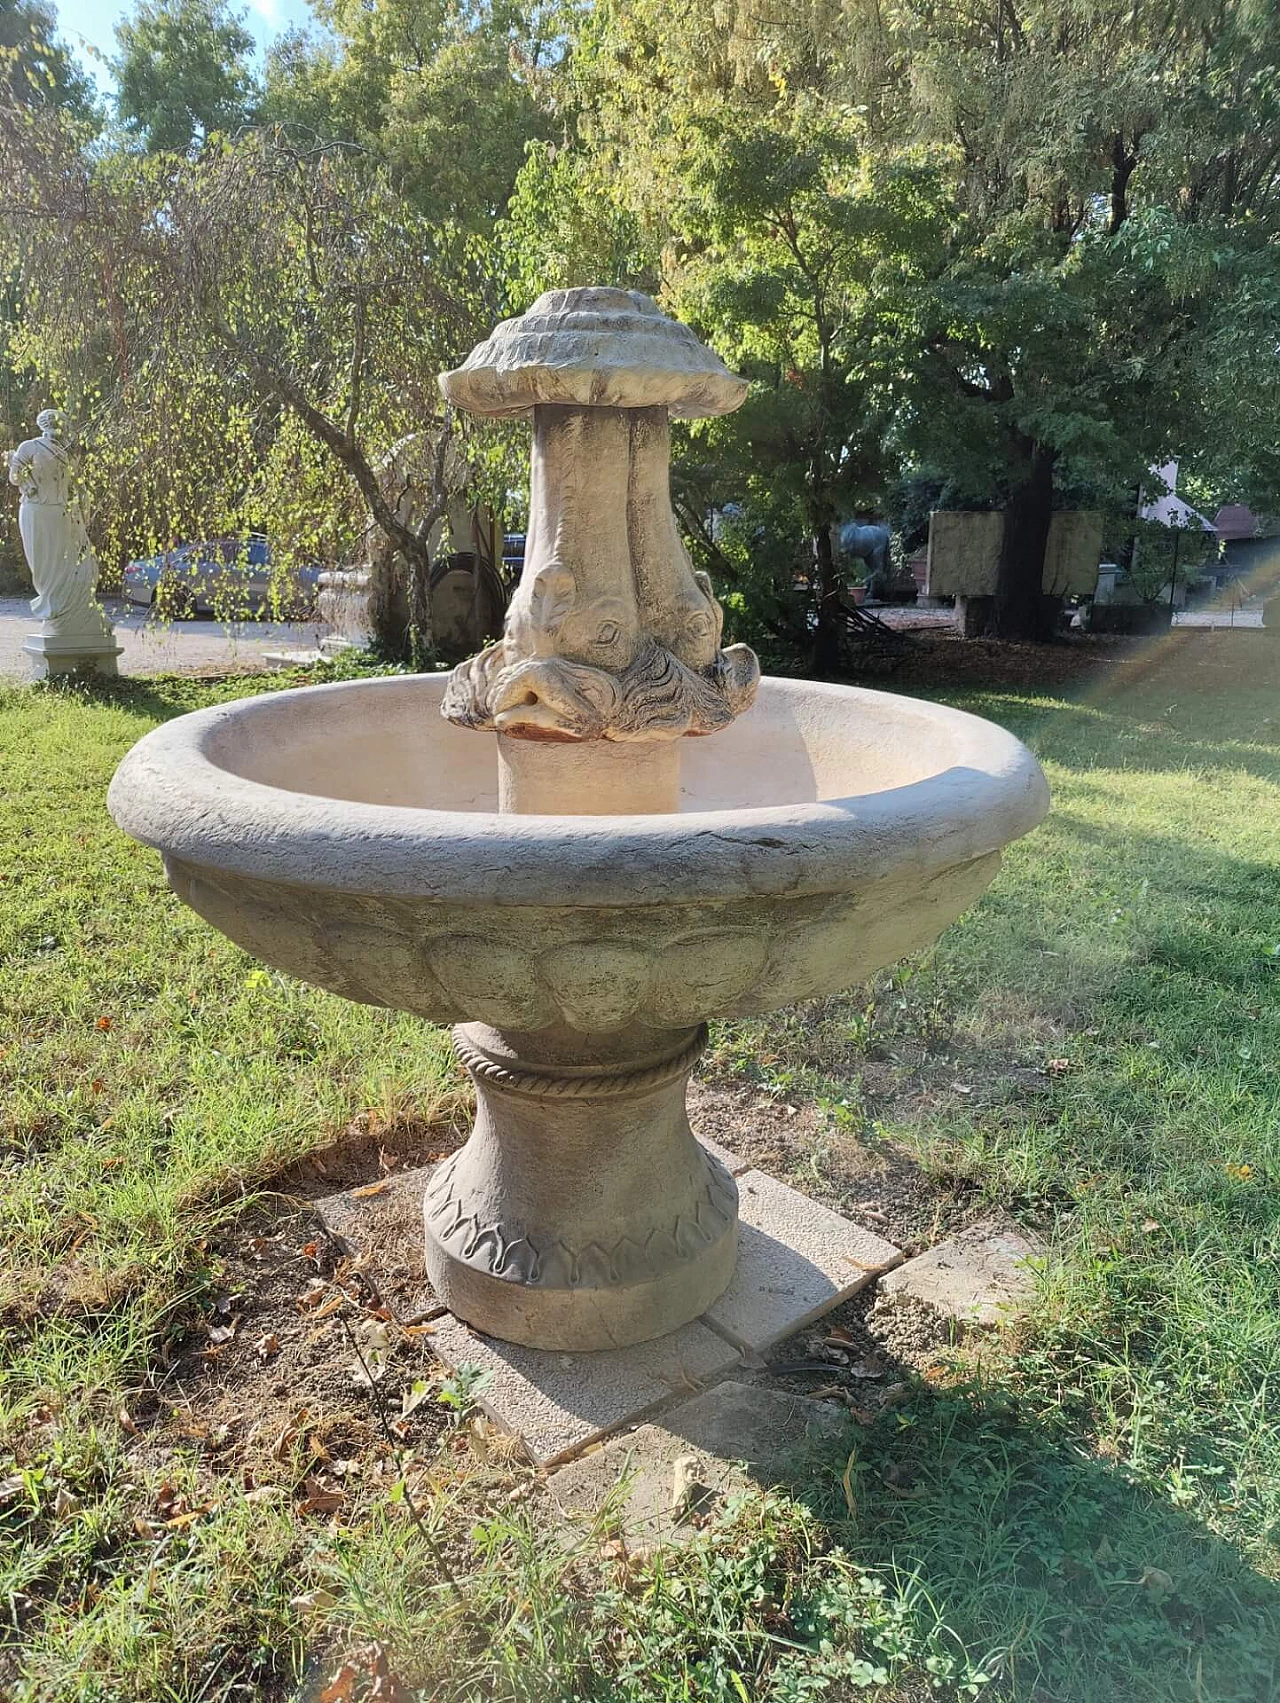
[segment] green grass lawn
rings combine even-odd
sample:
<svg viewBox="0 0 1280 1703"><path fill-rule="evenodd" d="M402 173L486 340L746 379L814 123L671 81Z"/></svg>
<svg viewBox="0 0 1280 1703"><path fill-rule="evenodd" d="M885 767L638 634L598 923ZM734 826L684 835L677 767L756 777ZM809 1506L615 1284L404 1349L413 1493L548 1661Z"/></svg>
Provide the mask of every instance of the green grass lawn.
<svg viewBox="0 0 1280 1703"><path fill-rule="evenodd" d="M986 1200L1049 1232L1052 1251L1035 1304L1006 1336L848 1434L832 1461L815 1464L799 1498L750 1501L678 1556L622 1561L595 1530L560 1548L541 1539L519 1466L478 1456L461 1424L409 1450L371 1449L341 1514L326 1519L299 1500L305 1465L288 1455L269 1486L230 1451L175 1432L166 1368L211 1315L224 1244L263 1183L353 1125L447 1123L464 1103L442 1034L264 972L168 894L157 859L113 830L102 801L118 758L155 721L254 684L135 683L91 696L31 689L0 691L0 1324L0 1695L23 1700L317 1698L349 1655L333 1698L550 1699L736 1700L977 1695L1050 1703L1248 1703L1280 1696L1280 666L1262 635L1195 635L1139 671L1130 664L1066 697L964 691L953 699L1016 730L1038 750L1055 796L1049 823L1012 851L990 894L929 953L836 1001L717 1032L709 1067L824 1108L814 1187L843 1143L912 1153L948 1199Z"/></svg>

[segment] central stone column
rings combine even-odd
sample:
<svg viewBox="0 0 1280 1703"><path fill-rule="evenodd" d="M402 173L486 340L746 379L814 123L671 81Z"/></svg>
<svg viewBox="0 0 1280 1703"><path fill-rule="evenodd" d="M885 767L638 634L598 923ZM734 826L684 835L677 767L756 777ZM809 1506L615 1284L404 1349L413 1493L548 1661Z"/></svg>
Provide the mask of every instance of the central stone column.
<svg viewBox="0 0 1280 1703"><path fill-rule="evenodd" d="M679 808L680 740L722 729L753 700L760 669L746 646L721 647L722 616L706 575L695 572L678 532L669 495L669 415L715 415L739 406L747 389L687 329L664 317L648 298L614 289L551 291L521 319L503 323L441 387L458 406L489 416L533 415L531 490L525 564L501 640L455 670L441 707L448 720L498 737L499 809L508 813L601 816L672 813ZM583 1026L513 1034L470 1023L455 1030L456 1051L477 1087L477 1117L469 1142L434 1174L425 1199L426 1268L434 1289L453 1313L493 1335L544 1349L591 1350L628 1345L672 1331L705 1311L729 1285L737 1254L737 1189L731 1177L693 1138L685 1108L687 1078L705 1042L705 1029L612 1028L618 986L646 973L632 950L595 935L593 913L584 906L577 960L592 968L575 1001Z"/></svg>
<svg viewBox="0 0 1280 1703"><path fill-rule="evenodd" d="M729 1173L694 1141L684 1107L688 1076L705 1043L705 1029L686 1030L649 1043L588 1047L578 1035L510 1035L470 1023L454 1030L458 1055L477 1087L477 1120L467 1145L437 1170L426 1193L425 1214L432 1285L456 1314L503 1338L561 1350L620 1346L673 1330L711 1305L730 1281L736 1257L737 1189Z"/></svg>

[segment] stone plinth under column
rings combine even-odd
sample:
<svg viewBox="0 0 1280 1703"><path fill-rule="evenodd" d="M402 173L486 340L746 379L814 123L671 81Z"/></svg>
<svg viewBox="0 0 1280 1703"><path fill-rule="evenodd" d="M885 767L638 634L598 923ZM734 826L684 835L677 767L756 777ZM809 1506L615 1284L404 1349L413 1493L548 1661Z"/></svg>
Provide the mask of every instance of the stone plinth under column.
<svg viewBox="0 0 1280 1703"><path fill-rule="evenodd" d="M667 1334L703 1313L730 1284L736 1257L737 1188L728 1171L693 1140L685 1108L686 1079L705 1043L705 1028L637 1037L512 1036L472 1023L454 1031L459 1057L477 1086L477 1117L469 1142L434 1175L425 1195L426 1268L434 1289L451 1311L487 1332L530 1347L583 1351L625 1346Z"/></svg>
<svg viewBox="0 0 1280 1703"><path fill-rule="evenodd" d="M47 638L42 634L35 634L24 640L21 648L29 660L29 678L39 680L67 675L85 674L114 678L117 674L117 659L122 652L112 636L105 640L66 640L59 638Z"/></svg>

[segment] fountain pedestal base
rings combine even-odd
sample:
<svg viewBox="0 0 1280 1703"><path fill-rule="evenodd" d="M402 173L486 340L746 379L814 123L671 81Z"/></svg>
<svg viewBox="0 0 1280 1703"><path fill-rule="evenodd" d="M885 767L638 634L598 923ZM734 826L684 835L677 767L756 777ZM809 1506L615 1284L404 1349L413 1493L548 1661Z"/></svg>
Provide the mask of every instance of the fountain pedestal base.
<svg viewBox="0 0 1280 1703"><path fill-rule="evenodd" d="M488 1334L533 1347L586 1351L625 1346L666 1334L705 1312L730 1284L737 1252L737 1187L728 1171L694 1141L685 1109L686 1080L705 1043L705 1028L627 1039L552 1032L518 1036L471 1023L455 1029L456 1050L478 1089L476 1125L466 1145L434 1174L425 1196L426 1272L435 1292L451 1312Z"/></svg>

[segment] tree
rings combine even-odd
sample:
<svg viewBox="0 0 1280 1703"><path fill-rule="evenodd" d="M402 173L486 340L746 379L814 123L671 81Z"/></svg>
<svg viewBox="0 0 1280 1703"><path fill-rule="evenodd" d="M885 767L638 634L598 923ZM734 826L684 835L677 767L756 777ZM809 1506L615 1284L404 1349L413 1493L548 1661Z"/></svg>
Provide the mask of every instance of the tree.
<svg viewBox="0 0 1280 1703"><path fill-rule="evenodd" d="M708 124L723 124L720 179L733 180L736 150L764 134L798 143L842 132L846 143L811 179L810 254L825 255L815 274L830 300L844 293L837 336L845 377L908 464L1007 512L994 618L1005 637L1044 637L1055 613L1039 595L1051 509L1070 495L1118 503L1150 463L1220 451L1224 433L1242 447L1225 408L1234 369L1248 371L1261 420L1279 323L1273 238L1279 209L1280 19L1273 8L1217 4L1121 9L1099 0L1003 0L978 10L954 0L801 0L783 9L761 0L604 0L581 29L569 76L575 139L609 196L642 219L674 299L698 273L705 301L741 281L767 293L777 278L752 194L696 199L688 190ZM850 279L824 249L839 239L840 205L876 227L878 185L931 177L929 221L876 233ZM779 322L794 339L798 298L782 293ZM745 326L753 310L740 295L732 314ZM832 433L829 465L842 465L839 430ZM779 224L775 252L786 254L790 238ZM792 163L803 177L805 148L796 146Z"/></svg>
<svg viewBox="0 0 1280 1703"><path fill-rule="evenodd" d="M80 118L89 119L96 109L91 84L57 36L56 13L51 5L42 4L40 0L0 0L0 86L6 99L21 106L53 104L75 112Z"/></svg>
<svg viewBox="0 0 1280 1703"><path fill-rule="evenodd" d="M21 110L53 105L74 116L91 131L99 116L92 85L57 35L54 10L36 0L0 0L0 99ZM7 444L17 442L41 403L31 394L35 377L18 348L23 296L20 277L12 272L0 286L0 414ZM0 576L10 577L17 586L25 583L27 575L13 506L7 505L0 527Z"/></svg>
<svg viewBox="0 0 1280 1703"><path fill-rule="evenodd" d="M260 95L249 61L255 44L241 17L231 12L227 0L138 0L134 14L115 27L119 53L113 68L117 83L116 110L123 127L150 152L188 153L199 148L213 133L234 131L252 120Z"/></svg>
<svg viewBox="0 0 1280 1703"><path fill-rule="evenodd" d="M384 161L393 183L423 214L488 233L506 206L529 141L548 135L551 121L543 92L544 68L557 39L551 8L515 0L399 0L393 5L368 6L361 0L322 0L316 8L326 31L319 38L295 31L273 50L268 61L265 111L273 121L310 135L357 144Z"/></svg>
<svg viewBox="0 0 1280 1703"><path fill-rule="evenodd" d="M429 644L430 537L449 499L443 475L453 431L438 394L437 373L460 360L496 311L481 245L411 213L378 171L332 147L301 153L273 132L220 141L196 157L85 154L58 116L0 111L0 158L7 187L0 212L13 254L28 278L27 349L58 394L85 420L86 477L93 505L119 554L127 540L150 538L155 547L272 517L297 520L291 488L262 474L290 459L302 472L324 466L406 562L420 640ZM378 481L378 464L392 444L432 427L440 449L432 502L408 525ZM293 424L282 438L281 414Z"/></svg>
<svg viewBox="0 0 1280 1703"><path fill-rule="evenodd" d="M1208 446L1214 436L1203 401L1230 383L1222 358L1224 337L1238 362L1269 365L1277 331L1275 261L1268 252L1280 210L1280 153L1274 142L1280 84L1275 67L1280 28L1273 8L1200 3L1129 10L1098 0L1003 0L991 9L906 0L892 7L860 6L847 44L847 75L875 88L868 121L876 147L894 147L901 137L950 150L956 221L935 277L920 298L913 328L919 353L901 386L909 437L918 453L941 468L955 463L958 445L971 488L1000 497L1007 515L995 603L996 631L1013 638L1044 637L1055 612L1039 595L1051 510L1066 490L1087 488L1118 501L1149 465ZM1264 310L1226 332L1262 258Z"/></svg>

